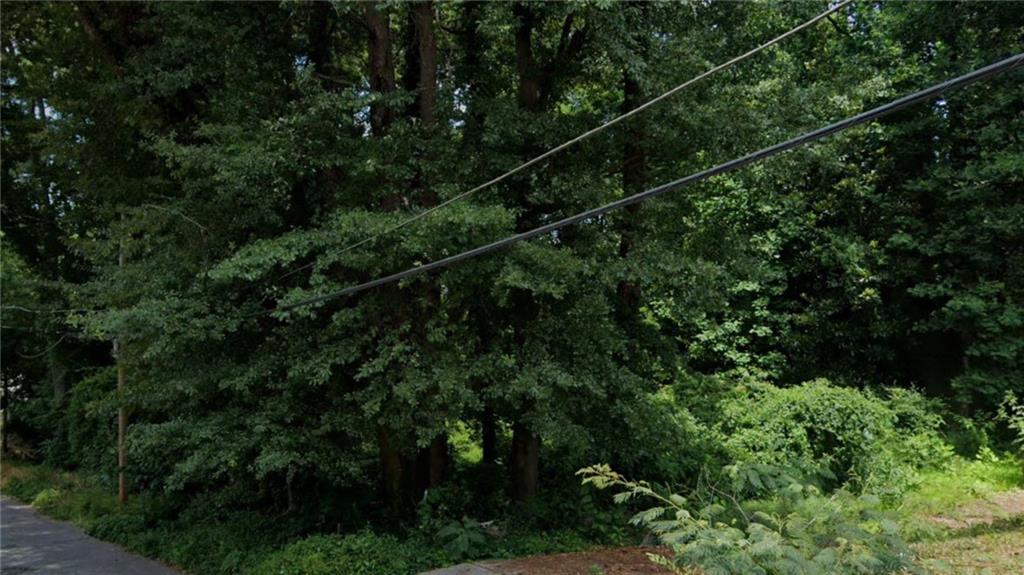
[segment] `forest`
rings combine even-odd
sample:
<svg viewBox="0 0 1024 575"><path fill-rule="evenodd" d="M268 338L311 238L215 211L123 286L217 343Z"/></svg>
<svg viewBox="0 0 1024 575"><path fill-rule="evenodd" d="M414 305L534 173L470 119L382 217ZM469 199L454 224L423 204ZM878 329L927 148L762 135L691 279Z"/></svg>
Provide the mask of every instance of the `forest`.
<svg viewBox="0 0 1024 575"><path fill-rule="evenodd" d="M538 228L744 156L1024 52L1024 6L1012 2L792 1L342 2L285 0L266 2L5 2L2 11L2 140L0 257L3 430L2 491L94 535L192 574L411 574L469 561L569 555L519 572L541 574L1021 573L1024 561L1024 67L1017 67L757 162L451 265L352 293L343 290ZM828 11L782 40L631 115L668 91ZM570 558L602 549L633 550L635 567ZM624 114L629 116L523 169L517 167ZM985 522L962 510L992 507Z"/></svg>

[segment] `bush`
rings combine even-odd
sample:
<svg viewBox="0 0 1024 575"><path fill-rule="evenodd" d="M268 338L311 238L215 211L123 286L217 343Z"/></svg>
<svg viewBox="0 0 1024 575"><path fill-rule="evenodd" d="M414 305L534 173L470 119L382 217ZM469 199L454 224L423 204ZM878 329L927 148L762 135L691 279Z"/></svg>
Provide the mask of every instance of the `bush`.
<svg viewBox="0 0 1024 575"><path fill-rule="evenodd" d="M974 458L982 449L991 448L992 444L991 436L994 422L977 420L957 415L952 415L948 419L944 434L949 443L953 446L954 452L961 457Z"/></svg>
<svg viewBox="0 0 1024 575"><path fill-rule="evenodd" d="M367 530L356 534L343 535L313 536L289 545L272 554L253 571L254 575L366 575L415 573L445 564L447 558L443 553L429 547L409 542L401 542L392 536L375 534Z"/></svg>
<svg viewBox="0 0 1024 575"><path fill-rule="evenodd" d="M1024 401L1019 400L1013 393L1007 392L1002 403L1000 404L998 414L999 419L1007 425L1013 435L1012 442L1016 447L1019 454L1024 455Z"/></svg>
<svg viewBox="0 0 1024 575"><path fill-rule="evenodd" d="M116 368L110 367L97 370L94 374L74 384L66 395L66 403L56 408L49 415L53 430L52 437L44 443L43 450L46 461L55 466L70 468L82 468L112 476L116 471L116 410L114 400L114 392L116 388Z"/></svg>
<svg viewBox="0 0 1024 575"><path fill-rule="evenodd" d="M659 493L647 483L627 480L604 464L580 470L583 481L599 488L617 488L616 501L623 502L638 498L653 500L656 506L637 513L631 522L648 528L673 550L672 559L651 555L652 560L682 574L695 565L708 575L785 574L832 574L905 573L914 571L913 554L900 538L897 523L882 510L879 499L868 495L856 497L842 490L826 498L814 486L800 483L783 469L766 466L745 470L733 477L753 480L760 492L769 487L769 496L758 499L740 500L736 496L746 488L740 481L729 493L712 486L694 492L692 500L673 493Z"/></svg>
<svg viewBox="0 0 1024 575"><path fill-rule="evenodd" d="M726 437L725 445L735 459L797 469L805 477L817 476L824 487L831 488L845 486L856 491L874 490L888 499L896 499L914 483L917 469L940 465L952 457L952 450L937 433L943 419L936 414L936 406L911 390L890 390L888 400L869 392L832 385L829 381L818 379L792 388L780 388L765 384L754 386L746 395L724 401L720 432Z"/></svg>

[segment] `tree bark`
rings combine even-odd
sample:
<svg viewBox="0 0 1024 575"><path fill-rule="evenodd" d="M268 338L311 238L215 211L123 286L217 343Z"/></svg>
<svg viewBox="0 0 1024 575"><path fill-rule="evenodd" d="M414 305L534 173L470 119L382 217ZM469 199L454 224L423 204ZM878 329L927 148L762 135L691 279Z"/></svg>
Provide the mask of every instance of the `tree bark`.
<svg viewBox="0 0 1024 575"><path fill-rule="evenodd" d="M406 113L410 117L419 119L426 135L430 134L434 128L437 103L437 47L434 23L434 8L432 2L412 3L408 9L408 20L405 30L405 66L402 79L404 89L414 94L414 99L406 109ZM436 205L438 199L429 182L425 181L423 170L417 164L412 180L408 186L412 193L409 199L412 203L424 207ZM431 160L429 145L424 151L417 151L415 161L420 162Z"/></svg>
<svg viewBox="0 0 1024 575"><path fill-rule="evenodd" d="M2 395L0 395L0 426L0 454L6 456L9 452L8 428L10 417L10 408L11 404L10 391L5 378L2 381Z"/></svg>
<svg viewBox="0 0 1024 575"><path fill-rule="evenodd" d="M517 102L520 109L529 113L540 113L542 106L541 79L532 48L532 36L536 17L528 5L517 3L512 8L517 21L514 33L515 59L518 82ZM521 421L528 413L530 407L524 407L513 425L511 452L508 462L510 495L516 502L525 502L534 496L538 490L539 452L540 438L529 431ZM522 231L532 226L533 213L528 204L529 190L526 181L519 181L515 185L518 189L519 202L523 208L517 218L517 230ZM521 323L515 326L516 338L521 343L524 336L526 318L536 316L537 303L532 296L526 294L521 304L527 311L519 317ZM529 155L532 151L532 145L527 141L523 147Z"/></svg>
<svg viewBox="0 0 1024 575"><path fill-rule="evenodd" d="M629 196L645 190L647 180L647 155L643 143L646 134L641 120L635 117L623 147L623 168L622 179L624 195ZM617 289L620 317L625 323L633 323L641 301L641 288L629 279L621 279L618 284ZM624 209L621 227L619 249L619 257L627 258L636 245L637 220L640 204L632 204ZM643 104L643 93L640 85L627 69L623 75L623 85L624 97L622 109L623 114Z"/></svg>
<svg viewBox="0 0 1024 575"><path fill-rule="evenodd" d="M377 435L379 459L381 470L381 492L387 502L394 504L402 500L403 471L402 457L392 442L386 429L378 426Z"/></svg>
<svg viewBox="0 0 1024 575"><path fill-rule="evenodd" d="M434 9L432 1L414 3L410 5L408 15L409 21L406 30L406 56L405 71L403 75L403 88L416 94L407 111L408 116L417 117L425 124L433 124L435 119L437 98L437 47L434 26Z"/></svg>
<svg viewBox="0 0 1024 575"><path fill-rule="evenodd" d="M532 47L532 34L535 21L535 17L531 8L524 4L517 3L512 7L516 22L514 42L515 50L515 63L519 81L517 95L517 100L521 109L533 112L539 111L541 100L541 85L539 71L534 58Z"/></svg>
<svg viewBox="0 0 1024 575"><path fill-rule="evenodd" d="M57 352L55 342L48 344L50 348L46 355L47 377L52 386L54 397L54 403L58 406L62 404L67 393L67 375L68 369L62 360L62 356Z"/></svg>
<svg viewBox="0 0 1024 575"><path fill-rule="evenodd" d="M497 459L497 428L495 414L491 406L485 407L481 416L482 452L482 462L487 465L493 465Z"/></svg>
<svg viewBox="0 0 1024 575"><path fill-rule="evenodd" d="M487 76L484 72L483 55L486 49L485 38L479 33L482 5L477 2L466 2L461 5L462 11L461 31L458 36L459 52L463 55L462 66L467 78L467 90L464 97L467 110L465 117L466 123L463 133L462 148L468 158L471 153L479 153L483 142L483 135L487 112L482 104L482 98L486 90L483 78Z"/></svg>
<svg viewBox="0 0 1024 575"><path fill-rule="evenodd" d="M121 63L122 57L117 46L107 38L101 30L96 18L91 10L91 3L85 2L76 2L73 9L74 16L89 39L97 49L100 55L118 77L123 76L123 69Z"/></svg>
<svg viewBox="0 0 1024 575"><path fill-rule="evenodd" d="M125 373L123 353L123 348L119 337L113 345L117 363L117 388L119 399L119 405L117 418L118 422L117 448L118 470L118 500L121 505L127 502L127 489L126 474L127 458L125 440L127 424L127 411L124 405L125 379ZM123 239L119 248L118 261L119 268L123 268L125 263L125 253Z"/></svg>
<svg viewBox="0 0 1024 575"><path fill-rule="evenodd" d="M126 408L122 405L118 410L118 435L117 439L118 475L118 500L123 505L127 500L127 487L125 470L127 463L127 458L125 442L127 423L127 417ZM119 357L117 371L117 387L119 394L122 394L125 386L125 376L123 363ZM118 353L120 354L120 346L118 346Z"/></svg>
<svg viewBox="0 0 1024 575"><path fill-rule="evenodd" d="M539 454L541 442L541 438L528 429L523 423L517 422L513 428L512 446L510 461L511 474L510 483L510 494L516 502L526 502L533 498L537 493L539 481Z"/></svg>
<svg viewBox="0 0 1024 575"><path fill-rule="evenodd" d="M417 455L414 499L420 499L427 490L441 485L447 477L450 459L448 442L446 434L438 434L428 447L420 449Z"/></svg>
<svg viewBox="0 0 1024 575"><path fill-rule="evenodd" d="M365 8L365 19L369 34L368 52L369 56L369 82L371 91L380 94L391 94L396 88L392 50L391 35L389 17L379 11L374 3L366 3ZM395 113L393 107L380 102L371 103L371 130L375 136L383 136L395 119Z"/></svg>
<svg viewBox="0 0 1024 575"><path fill-rule="evenodd" d="M435 30L433 1L416 2L409 6L406 45L406 73L403 78L405 88L417 94L408 113L419 118L423 126L429 130L433 128L436 120L437 94L437 44ZM440 485L447 476L450 456L447 434L442 432L434 438L429 446L420 450L418 456L417 499L427 490ZM426 207L436 205L437 197L424 177L422 170L417 169L412 187L416 195L414 202ZM423 287L425 299L432 302L439 299L436 289L427 284ZM421 345L425 345L427 340L426 333L421 333Z"/></svg>
<svg viewBox="0 0 1024 575"><path fill-rule="evenodd" d="M332 53L332 40L335 24L335 10L330 2L314 2L311 6L311 12L307 30L307 35L309 43L308 50L309 61L313 64L316 73L322 78L330 78L334 73L331 57Z"/></svg>
<svg viewBox="0 0 1024 575"><path fill-rule="evenodd" d="M389 17L379 11L375 3L366 3L364 16L368 34L368 77L371 91L379 95L391 94L396 88ZM381 477L380 482L381 494L389 505L399 505L403 499L403 487L405 483L406 465L399 449L389 431L383 426L378 426L377 433L378 451ZM392 107L381 102L374 102L371 106L370 121L372 137L383 137L395 119L395 114Z"/></svg>

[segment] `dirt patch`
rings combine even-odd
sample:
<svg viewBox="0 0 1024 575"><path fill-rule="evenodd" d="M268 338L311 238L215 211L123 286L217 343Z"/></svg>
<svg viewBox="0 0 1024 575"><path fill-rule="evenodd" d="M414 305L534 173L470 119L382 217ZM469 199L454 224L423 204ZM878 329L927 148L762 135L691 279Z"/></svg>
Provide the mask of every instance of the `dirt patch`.
<svg viewBox="0 0 1024 575"><path fill-rule="evenodd" d="M914 549L920 554L924 566L931 572L939 574L978 575L1019 575L1024 572L1024 528L1018 528L1013 525L1007 525L1004 530L995 529L991 532L969 537L958 537L950 539L914 545Z"/></svg>
<svg viewBox="0 0 1024 575"><path fill-rule="evenodd" d="M512 560L501 565L501 573L508 575L661 575L671 572L651 562L647 555L653 553L667 557L671 554L665 547L624 547L563 554L535 556Z"/></svg>
<svg viewBox="0 0 1024 575"><path fill-rule="evenodd" d="M985 524L991 524L1001 519L1005 519L1019 515L1024 515L1024 490L1016 489L994 494L984 499L976 500L958 507L950 515L938 515L927 517L930 522L952 529L963 529Z"/></svg>

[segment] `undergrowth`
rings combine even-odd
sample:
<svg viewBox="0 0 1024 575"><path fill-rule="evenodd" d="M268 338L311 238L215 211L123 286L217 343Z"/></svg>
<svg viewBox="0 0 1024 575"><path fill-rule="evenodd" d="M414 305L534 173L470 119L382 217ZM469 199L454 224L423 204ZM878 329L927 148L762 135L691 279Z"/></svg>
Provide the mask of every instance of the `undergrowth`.
<svg viewBox="0 0 1024 575"><path fill-rule="evenodd" d="M349 533L315 534L298 518L283 514L206 510L200 502L182 510L164 498L150 494L135 494L123 508L114 494L97 479L87 475L54 469L50 466L19 461L4 461L0 475L0 489L4 494L31 504L45 515L74 523L95 537L121 545L130 551L166 562L195 575L225 575L239 573L313 575L335 573L362 575L414 573L475 558L509 558L527 555L579 551L602 544L621 543L599 529L535 529L509 521L500 528L492 522L484 524L472 520L452 521L419 521L417 528L393 534L363 530ZM454 545L457 540L469 543Z"/></svg>

